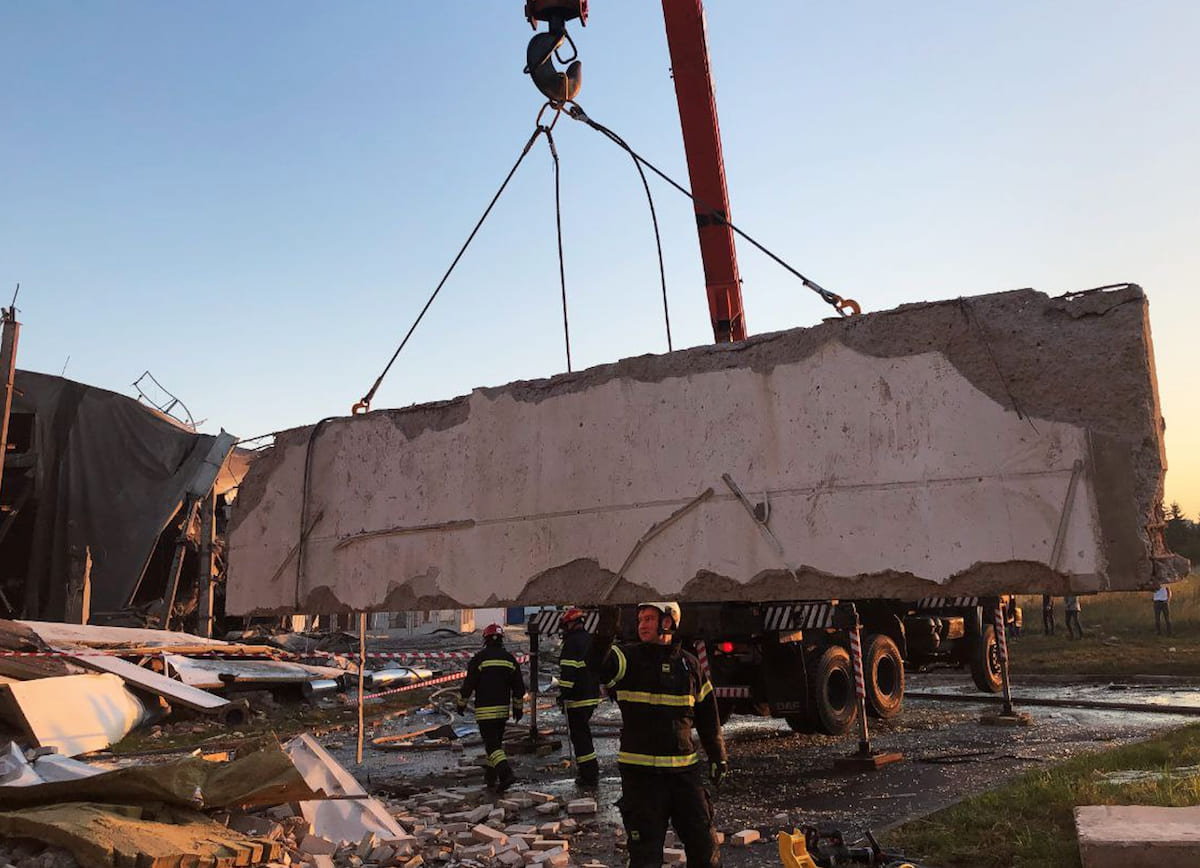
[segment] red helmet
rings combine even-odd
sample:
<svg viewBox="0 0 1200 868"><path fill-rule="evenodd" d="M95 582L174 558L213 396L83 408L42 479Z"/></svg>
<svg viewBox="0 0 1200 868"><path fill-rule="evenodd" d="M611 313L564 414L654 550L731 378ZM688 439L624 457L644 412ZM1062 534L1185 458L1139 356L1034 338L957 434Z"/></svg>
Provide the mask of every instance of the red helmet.
<svg viewBox="0 0 1200 868"><path fill-rule="evenodd" d="M577 607L570 607L562 616L561 623L564 630L569 628L570 626L584 618L584 612Z"/></svg>
<svg viewBox="0 0 1200 868"><path fill-rule="evenodd" d="M491 639L503 639L503 627L498 624L494 623L487 626L484 630L482 635L485 641Z"/></svg>

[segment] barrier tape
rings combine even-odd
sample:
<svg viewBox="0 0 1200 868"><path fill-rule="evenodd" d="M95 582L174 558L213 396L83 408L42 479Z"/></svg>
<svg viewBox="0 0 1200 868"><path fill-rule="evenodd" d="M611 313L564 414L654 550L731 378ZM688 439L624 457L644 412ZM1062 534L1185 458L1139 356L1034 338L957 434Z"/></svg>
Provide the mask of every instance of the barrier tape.
<svg viewBox="0 0 1200 868"><path fill-rule="evenodd" d="M703 640L697 640L695 643L698 661L703 674L711 683L712 677L711 670L708 659L706 644Z"/></svg>
<svg viewBox="0 0 1200 868"><path fill-rule="evenodd" d="M465 678L467 672L463 671L420 681L381 692L363 695L362 700L374 699L445 683ZM520 655L516 657L518 665L529 662L529 655Z"/></svg>
<svg viewBox="0 0 1200 868"><path fill-rule="evenodd" d="M231 657L277 659L302 659L318 657L337 659L357 660L359 655L355 653L342 653L323 651L312 651L303 653L291 652L282 649L262 650L235 649L231 650L215 649L210 651L190 651L181 656L193 657ZM0 650L0 657L14 658L73 658L123 656L137 656L144 653L175 653L169 646L159 649L152 648L126 649L92 649L73 651L22 651ZM428 652L412 651L395 652L368 652L366 658L371 659L421 660L469 660L476 652L468 651Z"/></svg>

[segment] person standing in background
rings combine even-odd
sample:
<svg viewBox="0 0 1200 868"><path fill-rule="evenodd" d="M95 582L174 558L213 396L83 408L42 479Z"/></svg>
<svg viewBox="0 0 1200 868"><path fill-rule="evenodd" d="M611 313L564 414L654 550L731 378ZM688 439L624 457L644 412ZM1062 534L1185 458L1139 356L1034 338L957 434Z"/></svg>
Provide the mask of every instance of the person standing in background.
<svg viewBox="0 0 1200 868"><path fill-rule="evenodd" d="M1170 618L1170 607L1171 591L1168 585L1160 584L1154 593L1153 600L1156 634L1161 635L1161 623L1165 621L1166 633L1169 637L1172 632Z"/></svg>
<svg viewBox="0 0 1200 868"><path fill-rule="evenodd" d="M1042 609L1044 633L1047 636L1053 636L1055 631L1055 621L1053 595L1045 594L1042 597Z"/></svg>
<svg viewBox="0 0 1200 868"><path fill-rule="evenodd" d="M1064 598L1066 610L1066 622L1069 636L1072 640L1076 638L1082 639L1084 634L1080 622L1081 604L1078 597L1073 595L1069 595ZM1077 631L1078 635L1074 635Z"/></svg>

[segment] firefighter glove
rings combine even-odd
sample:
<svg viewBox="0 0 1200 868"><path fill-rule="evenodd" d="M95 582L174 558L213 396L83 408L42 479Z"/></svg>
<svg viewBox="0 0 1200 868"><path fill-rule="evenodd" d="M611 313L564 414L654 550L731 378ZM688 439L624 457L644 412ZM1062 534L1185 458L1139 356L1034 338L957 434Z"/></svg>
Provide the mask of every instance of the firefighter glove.
<svg viewBox="0 0 1200 868"><path fill-rule="evenodd" d="M459 696L456 700L455 705L456 709L459 714L465 713L467 706L467 702L466 698Z"/></svg>
<svg viewBox="0 0 1200 868"><path fill-rule="evenodd" d="M523 704L515 704L512 706L513 722L519 722L524 715Z"/></svg>
<svg viewBox="0 0 1200 868"><path fill-rule="evenodd" d="M729 773L728 761L714 761L710 765L710 780L714 786L720 786Z"/></svg>

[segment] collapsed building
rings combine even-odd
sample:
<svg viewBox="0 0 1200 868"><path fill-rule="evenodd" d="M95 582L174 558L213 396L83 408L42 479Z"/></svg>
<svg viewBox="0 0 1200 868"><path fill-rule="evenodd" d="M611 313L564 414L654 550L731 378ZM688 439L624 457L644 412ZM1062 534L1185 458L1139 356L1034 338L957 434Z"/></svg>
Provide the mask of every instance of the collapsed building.
<svg viewBox="0 0 1200 868"><path fill-rule="evenodd" d="M0 611L5 617L162 627L186 615L211 619L223 593L225 503L245 468L245 453L234 448L234 436L200 434L170 416L129 397L57 376L16 370L0 492Z"/></svg>

